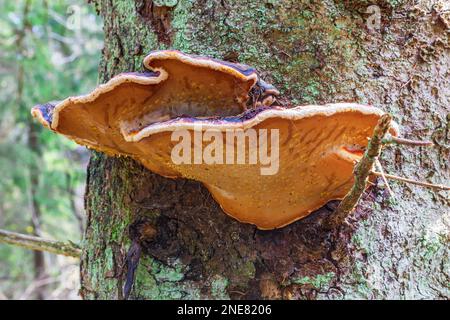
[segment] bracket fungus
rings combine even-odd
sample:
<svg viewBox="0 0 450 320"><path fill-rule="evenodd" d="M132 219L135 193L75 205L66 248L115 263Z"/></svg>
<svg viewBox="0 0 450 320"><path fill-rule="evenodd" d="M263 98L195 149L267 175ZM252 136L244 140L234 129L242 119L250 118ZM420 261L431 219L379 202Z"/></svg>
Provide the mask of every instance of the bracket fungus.
<svg viewBox="0 0 450 320"><path fill-rule="evenodd" d="M287 108L276 105L277 90L260 79L254 69L247 66L168 50L151 52L144 60L144 65L149 71L142 73L124 73L99 86L88 95L68 98L60 103L36 105L31 113L45 126L83 145L109 154L130 156L152 171L166 177L194 179L203 183L226 213L240 221L254 224L261 229L272 229L284 226L307 215L332 200L342 199L352 186L354 165L360 159L377 122L384 112L374 107L349 103ZM183 132L192 138L183 154L189 161L174 162L173 153L183 135L174 140L174 132ZM262 161L268 155L278 164L275 172L263 174ZM196 149L199 145L203 156L208 153L213 161L198 161ZM275 132L270 139L263 139L261 132ZM399 133L395 125L390 129L393 137ZM260 133L252 143L252 131ZM231 131L235 134L230 141L226 138ZM243 145L247 147L239 154L238 148Z"/></svg>

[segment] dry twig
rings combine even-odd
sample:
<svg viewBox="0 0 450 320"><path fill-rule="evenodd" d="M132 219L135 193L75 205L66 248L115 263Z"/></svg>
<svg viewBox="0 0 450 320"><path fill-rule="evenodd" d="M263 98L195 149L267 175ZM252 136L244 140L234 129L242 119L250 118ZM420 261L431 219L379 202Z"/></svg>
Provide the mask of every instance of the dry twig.
<svg viewBox="0 0 450 320"><path fill-rule="evenodd" d="M375 127L373 135L369 142L366 150L363 156L354 169L354 185L341 202L336 210L328 219L325 224L329 228L340 225L344 221L351 211L355 208L365 189L369 176L372 171L373 166L376 160L379 156L381 152L383 138L389 130L392 118L389 114L385 114L380 118L376 127Z"/></svg>
<svg viewBox="0 0 450 320"><path fill-rule="evenodd" d="M400 181L430 188L444 190L450 190L450 186L441 185L424 182L413 180L408 178L404 178L399 176L387 174L375 171L370 172L377 176L384 176L389 179Z"/></svg>
<svg viewBox="0 0 450 320"><path fill-rule="evenodd" d="M384 172L382 165L378 159L376 159L375 163L379 170L382 178L387 189L391 197L391 198L395 199L395 196L389 184Z"/></svg>
<svg viewBox="0 0 450 320"><path fill-rule="evenodd" d="M0 242L1 242L21 247L28 249L39 251L44 251L49 252L55 254L79 258L81 254L81 249L76 245L70 242L64 242L46 239L34 236L26 235L9 231L4 230L0 230Z"/></svg>
<svg viewBox="0 0 450 320"><path fill-rule="evenodd" d="M413 146L432 146L435 144L431 141L422 141L412 140L398 137L390 136L390 135L384 139L383 140L383 144L395 144Z"/></svg>

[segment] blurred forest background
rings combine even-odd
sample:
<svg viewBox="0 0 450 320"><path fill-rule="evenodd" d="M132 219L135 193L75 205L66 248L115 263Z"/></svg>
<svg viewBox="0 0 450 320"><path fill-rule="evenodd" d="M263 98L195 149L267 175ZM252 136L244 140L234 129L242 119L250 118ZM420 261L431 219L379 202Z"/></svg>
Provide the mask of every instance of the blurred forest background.
<svg viewBox="0 0 450 320"><path fill-rule="evenodd" d="M0 0L0 199L0 228L12 231L60 240L69 240L77 243L81 241L84 220L83 201L85 170L89 157L86 149L45 129L33 121L30 114L31 107L38 103L61 99L70 95L83 94L96 85L98 63L103 45L102 24L95 11L82 0ZM77 259L31 251L8 245L0 244L0 299L78 299L79 279L79 268Z"/></svg>

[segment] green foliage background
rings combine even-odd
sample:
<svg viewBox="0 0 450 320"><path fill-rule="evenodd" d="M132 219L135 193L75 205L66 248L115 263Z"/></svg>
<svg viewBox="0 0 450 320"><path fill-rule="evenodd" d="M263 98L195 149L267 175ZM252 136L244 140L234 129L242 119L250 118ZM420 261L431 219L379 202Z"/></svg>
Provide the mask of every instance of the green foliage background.
<svg viewBox="0 0 450 320"><path fill-rule="evenodd" d="M39 151L30 149L28 140L29 128L34 123L30 114L31 107L36 104L54 100L60 100L70 95L84 94L93 88L97 81L97 68L102 46L101 22L91 7L81 0L0 0L0 189L0 228L23 233L33 233L31 221L30 169L33 165L39 168L37 200L41 212L42 236L50 238L80 242L82 229L79 218L84 216L82 200L85 177L85 169L89 155L86 149L37 126ZM33 282L33 256L31 251L0 244L0 298L32 298L36 286ZM49 276L48 298L75 298L78 279L77 261L71 259L46 255L47 272Z"/></svg>

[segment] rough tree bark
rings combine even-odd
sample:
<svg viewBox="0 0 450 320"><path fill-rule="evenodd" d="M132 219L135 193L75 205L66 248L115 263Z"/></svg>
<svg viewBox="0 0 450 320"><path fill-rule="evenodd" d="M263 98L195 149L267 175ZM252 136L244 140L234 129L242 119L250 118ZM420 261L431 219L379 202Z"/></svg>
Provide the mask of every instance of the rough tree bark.
<svg viewBox="0 0 450 320"><path fill-rule="evenodd" d="M135 162L125 158L111 158L93 152L89 166L86 199L88 218L81 264L82 294L85 299L120 299L126 275L126 254L139 226L151 226L148 238L141 233L143 252L130 298L138 299L187 298L274 298L297 299L384 298L449 298L448 193L395 182L390 183L397 199L391 201L381 185L366 193L346 228L339 232L326 230L320 222L332 212L334 202L308 217L279 230L261 232L251 225L241 224L224 214L201 183L185 180L170 180L151 173ZM142 70L142 59L150 50L170 48L245 63L258 68L263 79L277 86L285 97L298 104L352 101L371 104L390 112L401 126L405 138L432 139L437 145L428 149L391 146L384 151L382 162L386 172L437 183L449 182L449 112L450 94L449 13L444 0L403 1L386 0L362 1L257 0L137 1L97 0L92 2L104 20L105 46L100 67L101 82L122 71Z"/></svg>

